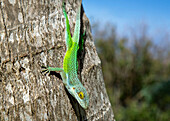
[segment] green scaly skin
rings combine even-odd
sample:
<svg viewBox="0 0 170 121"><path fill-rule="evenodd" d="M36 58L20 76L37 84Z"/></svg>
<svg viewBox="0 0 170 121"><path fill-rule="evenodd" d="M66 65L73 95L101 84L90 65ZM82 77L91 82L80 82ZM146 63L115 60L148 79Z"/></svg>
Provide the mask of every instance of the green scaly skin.
<svg viewBox="0 0 170 121"><path fill-rule="evenodd" d="M89 97L86 90L78 78L77 73L77 52L79 48L79 44L80 34L80 17L81 5L81 1L77 12L76 21L76 23L73 37L71 37L69 21L67 15L65 8L65 6L64 1L62 7L65 18L65 22L66 26L65 35L67 50L64 59L63 64L63 68L44 67L43 66L42 72L49 73L51 72L49 71L55 71L60 72L63 82L68 91L78 102L84 109L88 109L87 108L89 104ZM82 41L84 41L83 39Z"/></svg>

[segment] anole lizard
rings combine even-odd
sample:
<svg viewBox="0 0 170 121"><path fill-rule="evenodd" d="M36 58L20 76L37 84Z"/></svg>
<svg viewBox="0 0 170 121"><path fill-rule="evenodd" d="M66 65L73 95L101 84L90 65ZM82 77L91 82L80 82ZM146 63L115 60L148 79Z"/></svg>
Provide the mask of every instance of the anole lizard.
<svg viewBox="0 0 170 121"><path fill-rule="evenodd" d="M60 72L60 74L62 78L64 84L69 93L73 96L84 109L88 109L87 108L89 104L89 97L85 88L82 84L78 78L77 73L77 52L79 48L80 30L80 23L81 5L81 1L77 11L75 28L74 32L73 37L71 37L69 21L67 15L65 8L65 3L64 1L62 7L65 18L65 26L66 24L65 37L67 50L64 59L63 64L63 68L45 67L42 68L42 72L50 73L50 71L55 71Z"/></svg>

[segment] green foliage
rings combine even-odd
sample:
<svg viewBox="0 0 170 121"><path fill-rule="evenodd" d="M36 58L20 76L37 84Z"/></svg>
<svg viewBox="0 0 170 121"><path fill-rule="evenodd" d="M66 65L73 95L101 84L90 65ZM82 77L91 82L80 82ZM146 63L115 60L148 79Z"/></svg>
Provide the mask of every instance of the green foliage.
<svg viewBox="0 0 170 121"><path fill-rule="evenodd" d="M141 94L143 98L144 97L147 102L147 103L152 104L156 104L160 109L165 110L170 107L170 81L161 81L163 82L158 82L151 85L149 85L145 88L141 90Z"/></svg>
<svg viewBox="0 0 170 121"><path fill-rule="evenodd" d="M140 103L140 104L136 101L131 101L131 104L126 108L121 108L119 114L120 114L119 117L117 117L118 120L125 121L168 121L169 117L169 115L170 111L166 111L164 112L159 109L156 105L152 105L148 106L149 105L145 102Z"/></svg>
<svg viewBox="0 0 170 121"><path fill-rule="evenodd" d="M102 67L104 75L104 78L107 90L113 109L116 119L120 121L157 121L155 120L163 121L167 121L170 117L168 114L170 114L169 107L170 109L170 80L170 75L169 77L170 71L170 61L164 61L165 59L170 58L170 54L164 54L164 51L160 51L157 46L156 49L152 39L147 36L146 29L140 29L143 31L137 36L137 32L132 34L136 36L134 37L136 38L130 37L132 39L121 37L116 37L115 26L110 26L102 30L96 29L94 33L99 33L95 37L95 43L97 47L98 54L102 61ZM159 55L167 55L163 57Z"/></svg>

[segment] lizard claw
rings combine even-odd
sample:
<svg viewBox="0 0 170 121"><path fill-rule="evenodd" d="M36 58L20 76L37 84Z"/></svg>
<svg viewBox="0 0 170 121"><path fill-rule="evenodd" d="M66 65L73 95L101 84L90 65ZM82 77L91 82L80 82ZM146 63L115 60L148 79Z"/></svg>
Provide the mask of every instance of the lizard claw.
<svg viewBox="0 0 170 121"><path fill-rule="evenodd" d="M41 74L42 72L45 76L46 74L49 75L50 74L50 70L49 72L48 68L49 67L41 66L42 70L41 68Z"/></svg>

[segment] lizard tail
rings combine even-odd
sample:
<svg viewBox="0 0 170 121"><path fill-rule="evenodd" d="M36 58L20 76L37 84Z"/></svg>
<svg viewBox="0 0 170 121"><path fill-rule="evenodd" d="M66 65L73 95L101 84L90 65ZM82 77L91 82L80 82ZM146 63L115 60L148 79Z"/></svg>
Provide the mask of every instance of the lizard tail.
<svg viewBox="0 0 170 121"><path fill-rule="evenodd" d="M62 2L63 15L64 13L65 19L65 23L66 27L65 34L66 41L67 49L71 47L72 43L71 35L70 31L70 27L68 18L67 13L65 7L66 9L66 1L64 0Z"/></svg>

